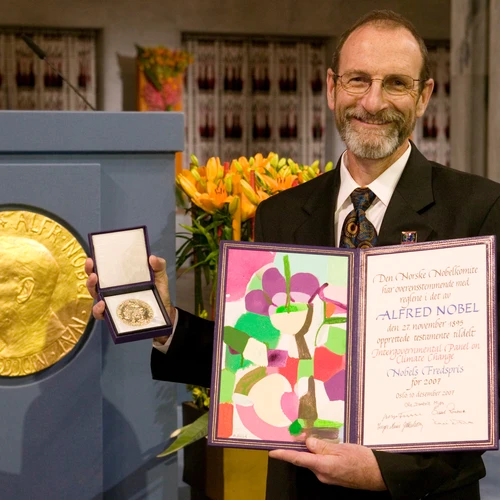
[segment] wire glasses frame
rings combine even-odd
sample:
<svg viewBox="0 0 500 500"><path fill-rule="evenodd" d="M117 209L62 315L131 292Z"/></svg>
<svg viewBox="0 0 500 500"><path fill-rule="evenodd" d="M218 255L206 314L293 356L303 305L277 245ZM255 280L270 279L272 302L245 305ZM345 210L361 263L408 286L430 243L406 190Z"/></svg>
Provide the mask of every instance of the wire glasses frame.
<svg viewBox="0 0 500 500"><path fill-rule="evenodd" d="M388 75L383 78L371 78L369 75L361 73L345 73L342 75L333 74L335 78L340 81L341 87L348 93L352 95L362 95L367 93L371 87L373 81L380 81L382 88L387 94L395 96L400 96L408 94L414 91L416 82L422 82L425 80L415 79L406 75Z"/></svg>

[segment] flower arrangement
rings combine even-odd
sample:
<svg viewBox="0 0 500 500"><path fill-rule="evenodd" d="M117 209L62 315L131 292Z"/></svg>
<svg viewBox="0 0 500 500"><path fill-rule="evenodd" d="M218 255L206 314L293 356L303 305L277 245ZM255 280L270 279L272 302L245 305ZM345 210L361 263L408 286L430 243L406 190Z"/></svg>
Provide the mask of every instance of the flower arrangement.
<svg viewBox="0 0 500 500"><path fill-rule="evenodd" d="M137 53L137 60L139 72L145 76L145 82L141 91L141 96L145 103L148 111L168 111L176 109L182 101L182 81L185 70L193 61L192 55L185 51L178 49L171 49L160 46L146 48L136 45Z"/></svg>
<svg viewBox="0 0 500 500"><path fill-rule="evenodd" d="M242 157L223 163L216 157L210 158L203 167L195 156L191 155L190 168L181 171L176 178L178 204L191 213L192 226L181 225L188 232L177 234L184 242L177 251L176 265L179 270L187 261L192 264L183 271L194 270L195 276L195 314L213 320L218 267L219 246L220 240L231 240L254 241L254 216L260 202L280 192L308 181L322 174L318 160L310 165L299 164L291 159L281 158L275 153L271 152L266 157L259 153L250 158ZM206 435L208 428L208 415L204 415L195 422L177 431L172 436L177 438L160 456L167 455ZM190 386L195 404L201 409L208 409L209 393L207 389L196 386ZM205 304L202 293L203 279L210 290L209 304ZM322 171L328 171L334 167L329 161Z"/></svg>

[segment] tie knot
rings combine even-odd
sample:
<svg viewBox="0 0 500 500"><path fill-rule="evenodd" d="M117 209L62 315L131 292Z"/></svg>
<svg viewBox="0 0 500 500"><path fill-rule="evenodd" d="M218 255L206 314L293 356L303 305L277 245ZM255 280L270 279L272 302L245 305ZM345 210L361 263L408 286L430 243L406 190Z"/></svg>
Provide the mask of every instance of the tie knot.
<svg viewBox="0 0 500 500"><path fill-rule="evenodd" d="M369 208L375 198L375 194L368 188L356 188L351 194L351 200L356 211L360 210L365 211Z"/></svg>

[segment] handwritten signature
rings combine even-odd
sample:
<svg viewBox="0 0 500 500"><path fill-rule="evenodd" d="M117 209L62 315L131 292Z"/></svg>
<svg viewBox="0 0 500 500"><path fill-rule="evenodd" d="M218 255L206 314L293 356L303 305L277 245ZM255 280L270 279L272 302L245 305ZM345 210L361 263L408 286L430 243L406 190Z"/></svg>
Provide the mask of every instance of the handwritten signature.
<svg viewBox="0 0 500 500"><path fill-rule="evenodd" d="M449 403L439 402L435 404L431 414L434 415L458 414L462 414L466 413L466 410L456 408L455 403L451 402Z"/></svg>
<svg viewBox="0 0 500 500"><path fill-rule="evenodd" d="M377 429L382 431L382 432L398 430L398 431L403 432L408 429L418 429L422 431L424 424L418 420L414 419L412 420L408 420L400 422L393 421L390 423L383 424L381 423L377 424Z"/></svg>
<svg viewBox="0 0 500 500"><path fill-rule="evenodd" d="M422 415L422 413L413 413L410 411L406 411L408 412L402 412L395 414L389 414L385 413L383 416L382 421L389 419L393 420L411 418L417 417Z"/></svg>
<svg viewBox="0 0 500 500"><path fill-rule="evenodd" d="M471 421L462 420L462 419L449 418L449 419L442 421L438 421L434 419L433 420L434 424L437 425L469 425L474 423Z"/></svg>

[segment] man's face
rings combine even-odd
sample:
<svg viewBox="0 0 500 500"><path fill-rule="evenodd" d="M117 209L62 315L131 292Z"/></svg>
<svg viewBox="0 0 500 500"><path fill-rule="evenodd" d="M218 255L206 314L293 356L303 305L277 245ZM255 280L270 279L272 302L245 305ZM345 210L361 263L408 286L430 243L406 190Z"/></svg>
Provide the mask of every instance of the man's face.
<svg viewBox="0 0 500 500"><path fill-rule="evenodd" d="M17 302L17 298L20 292L20 286L19 279L12 275L12 271L10 269L6 269L4 265L0 264L0 285L0 335L11 328L16 321L19 310L19 305Z"/></svg>
<svg viewBox="0 0 500 500"><path fill-rule="evenodd" d="M368 91L362 95L352 95L345 91L339 80L335 81L333 72L329 69L327 82L329 107L335 114L336 124L342 139L353 154L359 158L380 159L390 156L406 141L413 131L417 118L423 115L432 92L433 82L429 80L421 93L417 81L412 92L397 96L389 95L382 87L382 81L373 81ZM419 79L422 61L419 45L410 32L401 28L394 29L366 25L353 32L346 41L341 51L339 66L339 76L348 73L365 74L374 79L382 79L389 75L405 75L415 79Z"/></svg>

